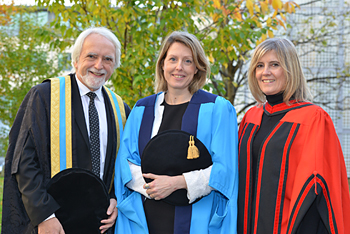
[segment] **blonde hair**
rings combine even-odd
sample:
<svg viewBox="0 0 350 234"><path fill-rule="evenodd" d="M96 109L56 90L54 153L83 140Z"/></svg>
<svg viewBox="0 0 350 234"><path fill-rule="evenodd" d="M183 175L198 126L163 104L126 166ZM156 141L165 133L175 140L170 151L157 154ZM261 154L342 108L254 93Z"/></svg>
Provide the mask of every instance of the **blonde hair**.
<svg viewBox="0 0 350 234"><path fill-rule="evenodd" d="M209 62L201 45L196 36L186 32L175 31L168 35L162 44L157 61L156 67L155 84L155 91L158 92L163 91L167 91L167 83L165 79L164 74L163 67L165 58L170 47L174 42L178 42L183 44L191 50L195 66L198 70L190 84L188 88L191 94L195 93L197 91L204 86L207 77L210 73L210 69Z"/></svg>
<svg viewBox="0 0 350 234"><path fill-rule="evenodd" d="M258 84L255 74L257 64L262 57L268 52L272 50L276 52L278 61L283 69L286 80L286 85L285 89L283 93L283 102L289 105L289 100L294 97L296 101L307 101L312 99L312 97L306 82L302 69L299 58L297 54L296 50L293 44L290 40L282 38L272 38L266 40L259 45L258 45L253 54L249 68L248 73L248 82L251 93L258 103L264 103L266 100L265 94L261 90Z"/></svg>

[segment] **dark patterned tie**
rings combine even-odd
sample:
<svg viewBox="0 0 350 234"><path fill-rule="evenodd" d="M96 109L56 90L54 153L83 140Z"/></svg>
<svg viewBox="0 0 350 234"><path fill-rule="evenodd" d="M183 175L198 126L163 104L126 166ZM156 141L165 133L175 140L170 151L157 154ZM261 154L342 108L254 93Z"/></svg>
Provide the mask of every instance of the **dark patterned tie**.
<svg viewBox="0 0 350 234"><path fill-rule="evenodd" d="M89 118L90 138L90 149L92 157L91 159L92 161L92 172L99 177L100 177L100 149L99 128L99 119L97 110L95 104L94 100L96 96L96 94L92 92L90 92L86 94L90 99L89 106Z"/></svg>

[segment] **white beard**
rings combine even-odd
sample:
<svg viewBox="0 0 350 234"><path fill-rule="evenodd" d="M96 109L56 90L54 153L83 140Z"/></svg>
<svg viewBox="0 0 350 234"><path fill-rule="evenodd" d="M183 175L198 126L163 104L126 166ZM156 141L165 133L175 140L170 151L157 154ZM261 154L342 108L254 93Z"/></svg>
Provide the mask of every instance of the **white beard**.
<svg viewBox="0 0 350 234"><path fill-rule="evenodd" d="M86 75L84 76L79 73L78 75L80 76L83 82L89 89L96 90L103 86L106 80L106 73L107 73L103 68L102 70L88 69ZM91 74L90 75L90 71L96 73L104 74L102 77L98 78L97 78Z"/></svg>

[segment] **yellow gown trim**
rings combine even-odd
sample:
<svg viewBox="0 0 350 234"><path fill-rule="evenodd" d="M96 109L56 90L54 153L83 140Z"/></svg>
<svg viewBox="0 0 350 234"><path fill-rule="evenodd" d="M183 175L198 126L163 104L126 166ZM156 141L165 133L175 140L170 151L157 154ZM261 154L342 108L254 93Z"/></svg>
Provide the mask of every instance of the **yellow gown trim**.
<svg viewBox="0 0 350 234"><path fill-rule="evenodd" d="M63 168L72 168L72 140L71 97L71 81L70 76L64 76L66 77L51 78L51 121L51 132L50 136L51 144L51 177L58 173ZM65 160L61 160L60 155L65 153L66 157ZM65 114L64 119L60 118L61 114ZM67 165L60 165L64 163Z"/></svg>

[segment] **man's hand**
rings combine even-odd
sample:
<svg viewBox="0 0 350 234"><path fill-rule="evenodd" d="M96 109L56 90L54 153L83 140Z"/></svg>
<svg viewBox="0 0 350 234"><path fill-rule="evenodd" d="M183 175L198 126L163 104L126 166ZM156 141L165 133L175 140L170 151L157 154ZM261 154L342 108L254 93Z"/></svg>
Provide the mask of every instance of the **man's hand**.
<svg viewBox="0 0 350 234"><path fill-rule="evenodd" d="M104 225L100 227L101 233L105 233L107 230L113 226L116 220L118 213L118 211L116 207L117 206L117 202L114 198L110 199L110 205L107 211L107 216L108 214L109 218L104 220L101 220L101 223L104 224Z"/></svg>
<svg viewBox="0 0 350 234"><path fill-rule="evenodd" d="M58 219L54 217L55 218L51 218L45 221L44 221L38 225L38 234L65 234L65 233L61 224Z"/></svg>

